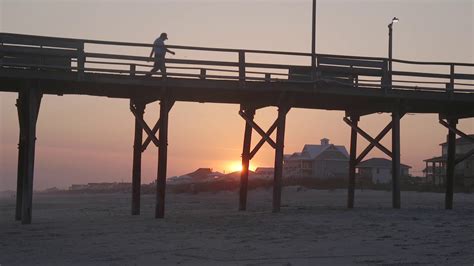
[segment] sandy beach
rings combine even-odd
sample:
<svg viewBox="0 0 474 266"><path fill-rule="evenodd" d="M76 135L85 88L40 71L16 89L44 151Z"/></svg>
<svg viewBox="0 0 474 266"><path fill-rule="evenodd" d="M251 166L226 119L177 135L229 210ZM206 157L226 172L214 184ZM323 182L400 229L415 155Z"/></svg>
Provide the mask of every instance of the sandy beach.
<svg viewBox="0 0 474 266"><path fill-rule="evenodd" d="M383 191L356 190L356 208L350 211L345 208L346 190L310 190L288 187L283 190L283 206L280 214L271 213L271 190L255 190L249 192L248 212L237 212L238 197L236 192L229 192L190 194L167 194L166 219L154 220L154 195L142 196L142 215L130 216L130 194L62 195L34 195L33 225L22 225L14 220L14 197L0 197L0 265L9 265L198 265L345 265L349 264L372 265L411 265L415 264L442 265L474 265L474 194L455 194L455 210L444 211L444 194L434 193L402 192L402 210L391 210L391 193Z"/></svg>

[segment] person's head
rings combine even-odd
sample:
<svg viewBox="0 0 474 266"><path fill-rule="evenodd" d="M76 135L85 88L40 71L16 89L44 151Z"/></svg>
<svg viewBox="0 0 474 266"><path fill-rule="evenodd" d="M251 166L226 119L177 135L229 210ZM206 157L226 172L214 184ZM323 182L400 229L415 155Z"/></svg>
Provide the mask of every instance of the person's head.
<svg viewBox="0 0 474 266"><path fill-rule="evenodd" d="M164 40L167 40L168 39L167 34L168 33L161 33L160 38Z"/></svg>

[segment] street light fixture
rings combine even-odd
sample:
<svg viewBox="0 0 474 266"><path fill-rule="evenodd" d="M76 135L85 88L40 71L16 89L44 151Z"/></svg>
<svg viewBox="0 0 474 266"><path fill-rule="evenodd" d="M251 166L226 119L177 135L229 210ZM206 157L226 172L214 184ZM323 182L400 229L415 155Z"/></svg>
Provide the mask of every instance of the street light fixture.
<svg viewBox="0 0 474 266"><path fill-rule="evenodd" d="M391 22L388 26L389 30L389 63L388 70L390 74L390 88L392 84L392 47L393 37L392 39L393 24L399 22L399 19L396 17L394 17Z"/></svg>

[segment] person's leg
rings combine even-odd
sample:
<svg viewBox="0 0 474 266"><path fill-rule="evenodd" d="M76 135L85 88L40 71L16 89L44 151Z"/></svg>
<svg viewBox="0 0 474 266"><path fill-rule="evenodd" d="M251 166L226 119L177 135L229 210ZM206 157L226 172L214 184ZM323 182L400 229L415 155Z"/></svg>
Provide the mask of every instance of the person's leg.
<svg viewBox="0 0 474 266"><path fill-rule="evenodd" d="M164 58L161 63L160 68L163 78L166 78L167 76L167 72L166 68L165 61Z"/></svg>
<svg viewBox="0 0 474 266"><path fill-rule="evenodd" d="M154 65L150 72L145 75L147 76L151 76L152 74L153 73L158 71L158 69L160 69L159 65L159 61L158 61L155 59Z"/></svg>

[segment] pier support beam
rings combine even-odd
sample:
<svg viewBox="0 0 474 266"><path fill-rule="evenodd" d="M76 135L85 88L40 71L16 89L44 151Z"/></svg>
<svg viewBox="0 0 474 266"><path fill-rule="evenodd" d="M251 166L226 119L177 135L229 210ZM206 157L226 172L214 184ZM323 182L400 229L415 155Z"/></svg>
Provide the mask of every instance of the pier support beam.
<svg viewBox="0 0 474 266"><path fill-rule="evenodd" d="M246 210L247 199L248 183L249 170L250 158L251 157L250 153L252 132L252 127L250 122L246 121L244 135L243 149L242 156L242 167L240 184L239 203L239 210L242 211ZM254 120L255 109L249 108L244 109L242 107L241 109L250 120Z"/></svg>
<svg viewBox="0 0 474 266"><path fill-rule="evenodd" d="M456 157L456 134L465 140L474 143L474 138L470 136L456 128L458 121L459 117L445 117L440 114L440 124L444 126L449 130L447 140L448 147L447 154L446 177L445 183L446 183L445 209L453 209L453 200L455 172L455 166L458 164L474 155L474 149L472 149ZM446 123L443 119L447 119Z"/></svg>
<svg viewBox="0 0 474 266"><path fill-rule="evenodd" d="M454 180L454 176L456 161L455 163L456 157L456 134L455 132L458 121L457 119L448 119L448 124L451 129L448 132L447 142L448 146L447 155L446 180L445 208L446 209L452 209L453 207Z"/></svg>
<svg viewBox="0 0 474 266"><path fill-rule="evenodd" d="M257 153L264 143L268 143L271 147L275 149L275 164L274 173L273 196L273 212L280 212L283 168L283 160L284 140L286 116L290 109L290 105L281 105L278 110L278 117L266 132L254 122L255 108L241 108L239 114L246 122L242 159L242 166L240 190L239 210L245 210L246 208L248 181L249 162ZM252 128L263 138L256 144L254 148L250 151L251 141L251 136ZM271 137L272 133L277 129L277 136L276 143Z"/></svg>
<svg viewBox="0 0 474 266"><path fill-rule="evenodd" d="M406 114L398 109L392 113L392 120L374 139L365 131L358 127L358 122L361 116L355 112L354 113L347 111L343 121L351 127L351 144L350 153L349 176L348 197L347 204L348 208L353 208L354 204L354 199L356 167L368 154L374 147L376 147L388 156L392 158L392 166L398 165L398 173L395 178L393 192L393 204L394 208L400 207L400 188L399 184L400 170L400 119ZM357 157L357 134L359 134L370 143ZM392 152L380 143L380 142L389 131L392 130ZM393 159L398 151L398 160ZM394 174L396 171L392 171Z"/></svg>
<svg viewBox="0 0 474 266"><path fill-rule="evenodd" d="M143 120L143 116L146 105L142 101L132 100L131 104L136 108L135 127L134 141L133 152L133 159L132 182L132 215L140 215L140 205L141 183L141 170L142 152L142 148L143 130L141 126L140 120Z"/></svg>
<svg viewBox="0 0 474 266"><path fill-rule="evenodd" d="M400 198L400 178L401 174L400 161L401 156L400 153L400 119L401 117L399 108L395 107L392 113L392 207L398 209L401 207Z"/></svg>
<svg viewBox="0 0 474 266"><path fill-rule="evenodd" d="M20 221L22 216L22 207L23 193L23 189L24 169L26 168L24 164L25 149L26 143L26 136L24 128L24 123L22 117L23 112L20 110L22 102L18 97L16 107L17 105L19 124L20 129L19 132L18 155L17 176L16 202L16 207L15 220Z"/></svg>
<svg viewBox="0 0 474 266"><path fill-rule="evenodd" d="M274 173L273 196L273 212L280 212L281 202L282 181L283 169L284 144L286 117L290 107L285 106L280 106L278 110L277 134L276 138L275 159Z"/></svg>
<svg viewBox="0 0 474 266"><path fill-rule="evenodd" d="M18 220L21 219L22 224L31 224L32 218L33 181L34 173L35 146L36 138L36 126L42 95L38 87L29 81L27 87L19 91L19 97L17 101L17 107L19 116L20 132L19 154L17 184L17 202L15 218Z"/></svg>
<svg viewBox="0 0 474 266"><path fill-rule="evenodd" d="M156 185L157 193L155 213L155 218L164 218L165 208L165 191L166 185L167 163L167 157L168 135L168 122L169 112L172 105L168 97L164 97L160 102L159 139L160 143L158 149L158 163L157 186Z"/></svg>
<svg viewBox="0 0 474 266"><path fill-rule="evenodd" d="M130 109L135 117L135 132L134 155L133 174L132 215L139 214L140 210L140 199L141 153L145 151L149 144L153 142L158 149L158 165L156 185L156 189L157 193L156 197L155 216L157 218L164 218L165 191L167 167L167 153L168 131L168 120L169 112L174 104L175 100L170 98L165 91L160 103L160 118L152 129L147 124L143 119L143 115L146 103L145 101L137 100L135 99L130 101ZM142 145L142 136L143 131L148 135ZM155 136L159 129L159 139Z"/></svg>
<svg viewBox="0 0 474 266"><path fill-rule="evenodd" d="M353 208L354 206L355 182L356 175L357 155L357 130L353 127L351 127L351 141L350 152L349 173L348 196L347 203L347 207L349 208ZM354 115L349 118L354 126L357 127L359 119L359 116Z"/></svg>

